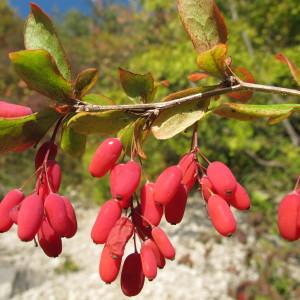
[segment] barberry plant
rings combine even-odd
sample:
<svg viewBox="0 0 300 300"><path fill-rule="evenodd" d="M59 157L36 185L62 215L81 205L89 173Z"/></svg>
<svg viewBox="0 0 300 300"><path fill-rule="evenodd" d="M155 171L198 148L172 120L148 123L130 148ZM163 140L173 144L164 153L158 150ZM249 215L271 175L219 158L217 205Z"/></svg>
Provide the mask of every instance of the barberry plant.
<svg viewBox="0 0 300 300"><path fill-rule="evenodd" d="M25 25L25 50L10 53L9 57L18 75L30 88L51 99L52 103L47 109L33 113L31 108L0 101L0 154L24 151L32 147L38 147L35 158L33 175L24 184L28 185L34 180L32 192L26 196L21 188L9 191L0 203L0 233L6 232L16 223L19 239L25 242L34 240L48 257L57 257L62 251L62 238L72 238L77 232L77 221L75 211L69 199L59 193L62 175L62 171L56 159L58 149L74 156L81 156L85 151L88 135L95 134L106 138L98 147L90 163L88 170L92 177L100 178L109 174L111 198L101 207L91 230L91 238L94 243L103 245L99 265L99 277L106 283L113 283L120 273L121 289L126 296L136 296L142 289L146 278L151 281L156 278L158 270L164 268L167 260L175 260L176 249L160 225L163 218L171 225L179 224L183 219L189 194L195 186L207 209L207 214L216 231L225 237L233 235L238 227L234 209L244 211L250 209L251 201L246 189L238 181L229 167L219 161L210 161L202 151L198 141L198 129L203 119L213 115L241 121L253 121L263 118L270 124L277 124L300 110L300 104L271 104L267 105L249 104L255 92L300 96L300 90L257 84L249 70L234 64L234 59L228 55L227 28L224 19L214 0L178 0L178 10L183 25L195 48L199 72L190 74L189 79L197 86L172 93L158 101L156 93L159 88L168 86L168 81L157 81L151 73L138 74L119 68L120 82L129 100L128 104L119 105L100 94L91 94L90 91L98 80L98 71L93 68L86 69L74 76L64 50L49 16L36 4L31 3L31 11ZM154 182L148 181L142 162L147 158L142 145L151 134L159 140L169 139L186 130L191 130L191 146L176 164L164 169ZM285 196L278 208L278 226L281 237L292 242L300 238L300 194L297 181L294 191ZM276 58L288 66L296 82L300 84L300 69L282 54L277 54ZM200 81L208 76L218 80L218 85L204 86ZM127 256L126 247L131 242L133 251ZM95 98L100 105L93 105ZM44 138L51 132L50 139Z"/></svg>

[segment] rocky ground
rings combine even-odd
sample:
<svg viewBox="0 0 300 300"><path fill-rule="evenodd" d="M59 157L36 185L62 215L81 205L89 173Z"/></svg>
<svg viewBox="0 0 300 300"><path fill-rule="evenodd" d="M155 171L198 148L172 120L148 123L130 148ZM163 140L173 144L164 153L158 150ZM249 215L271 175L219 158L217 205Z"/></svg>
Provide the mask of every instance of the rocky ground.
<svg viewBox="0 0 300 300"><path fill-rule="evenodd" d="M163 226L170 235L172 242L176 245L177 255L176 260L168 263L164 270L160 270L157 279L153 282L146 282L143 291L136 299L187 300L227 300L234 299L228 291L235 289L241 282L249 280L256 280L258 276L254 267L246 267L245 262L248 250L255 243L248 228L239 227L244 231L232 238L219 238L207 221L205 209L199 201L191 199L184 220L181 224L174 227L164 224ZM0 300L12 299L17 300L32 300L39 299L56 300L127 299L121 294L118 279L115 284L107 285L99 281L98 270L98 261L101 247L94 245L90 239L90 230L97 213L97 209L86 210L78 207L79 232L72 240L64 240L63 256L55 259L48 259L39 248L35 248L32 243L21 243L17 238L15 229L8 233L0 235ZM133 246L127 246L127 252L132 250ZM248 231L247 235L241 233Z"/></svg>

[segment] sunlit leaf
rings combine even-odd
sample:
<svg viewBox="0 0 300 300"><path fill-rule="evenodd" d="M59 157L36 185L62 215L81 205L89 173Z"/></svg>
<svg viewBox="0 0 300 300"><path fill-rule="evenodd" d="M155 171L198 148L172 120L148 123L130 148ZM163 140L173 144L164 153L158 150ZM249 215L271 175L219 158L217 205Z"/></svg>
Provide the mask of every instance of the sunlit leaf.
<svg viewBox="0 0 300 300"><path fill-rule="evenodd" d="M63 151L64 151L72 156L80 156L84 154L86 146L86 142L87 140L86 136L78 133L72 128L65 126L63 127L60 145Z"/></svg>
<svg viewBox="0 0 300 300"><path fill-rule="evenodd" d="M204 116L210 101L209 99L201 99L201 101L197 100L190 101L190 102L167 109L161 112L157 119L154 122L152 126L152 132L154 136L158 139L167 139L172 137L183 131L192 125L199 120Z"/></svg>
<svg viewBox="0 0 300 300"><path fill-rule="evenodd" d="M121 68L119 70L120 76L120 80L123 88L127 95L132 98L139 98L144 102L149 102L153 100L154 86L154 81L153 77L151 73L143 74L136 74Z"/></svg>
<svg viewBox="0 0 300 300"><path fill-rule="evenodd" d="M197 58L197 63L200 69L209 74L216 77L223 79L226 77L226 66L225 62L227 53L227 46L224 44L219 44L206 51L200 53Z"/></svg>
<svg viewBox="0 0 300 300"><path fill-rule="evenodd" d="M0 153L4 153L10 151L12 151L27 144L34 144L38 142L46 133L49 129L59 117L58 113L51 109L47 109L47 110L37 113L23 117L5 119L0 117Z"/></svg>
<svg viewBox="0 0 300 300"><path fill-rule="evenodd" d="M242 67L236 67L232 69L232 70L238 78L240 78L242 81L250 83L255 83L255 80L253 76L246 68ZM253 91L239 91L235 92L229 93L226 95L240 102L245 103L249 101L253 95Z"/></svg>
<svg viewBox="0 0 300 300"><path fill-rule="evenodd" d="M223 17L214 0L177 0L178 8L181 19L185 29L189 35L194 45L195 49L199 52L203 52L208 50L212 48L218 44L227 42L227 30L225 22Z"/></svg>
<svg viewBox="0 0 300 300"><path fill-rule="evenodd" d="M25 32L24 36L26 49L43 49L50 53L54 60L60 72L64 78L70 81L71 79L71 75L70 66L65 54L64 50L58 38L57 34L50 18L37 4L31 3L31 11L27 20L25 27Z"/></svg>
<svg viewBox="0 0 300 300"><path fill-rule="evenodd" d="M74 93L75 97L80 98L86 94L89 90L93 88L93 87L96 83L99 77L97 69L93 68L89 68L79 73L75 81L74 88Z"/></svg>
<svg viewBox="0 0 300 300"><path fill-rule="evenodd" d="M300 69L284 55L282 53L278 53L276 56L277 59L281 62L285 64L289 67L291 73L294 79L297 83L299 86L300 84Z"/></svg>
<svg viewBox="0 0 300 300"><path fill-rule="evenodd" d="M116 133L131 122L136 119L136 117L125 112L121 111L107 111L105 112L82 112L78 113L69 120L67 126L73 128L77 132L84 135L89 134L97 134L102 136L106 136L111 135Z"/></svg>
<svg viewBox="0 0 300 300"><path fill-rule="evenodd" d="M227 118L240 120L244 121L248 121L255 120L261 118L268 118L270 123L273 124L277 123L283 120L288 117L294 112L300 111L300 104L283 104L261 105L246 104L230 103L226 103L221 105L213 111L216 114Z"/></svg>
<svg viewBox="0 0 300 300"><path fill-rule="evenodd" d="M17 73L23 81L25 81L29 88L33 89L58 102L62 102L69 103L72 92L71 84L64 79L59 72L51 56L47 51L43 50L25 50L23 51L14 52L9 54L10 59L12 62Z"/></svg>

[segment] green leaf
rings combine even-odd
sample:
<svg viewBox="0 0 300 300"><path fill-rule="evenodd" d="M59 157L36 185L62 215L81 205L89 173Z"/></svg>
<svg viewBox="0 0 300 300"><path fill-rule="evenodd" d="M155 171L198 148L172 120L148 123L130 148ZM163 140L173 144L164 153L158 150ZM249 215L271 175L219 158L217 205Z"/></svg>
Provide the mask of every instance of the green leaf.
<svg viewBox="0 0 300 300"><path fill-rule="evenodd" d="M64 50L61 44L51 20L47 14L38 6L35 4L31 3L31 12L27 20L25 27L25 32L24 36L25 40L25 49L43 49L50 53L55 61L58 68L63 77L69 81L71 80L71 75L70 66L65 54Z"/></svg>
<svg viewBox="0 0 300 300"><path fill-rule="evenodd" d="M281 62L285 64L289 67L291 73L294 79L297 83L299 86L300 84L300 69L292 62L285 56L281 53L278 53L276 56L277 59Z"/></svg>
<svg viewBox="0 0 300 300"><path fill-rule="evenodd" d="M100 105L111 105L115 104L114 101L107 97L101 94L96 94L92 93L84 96L82 98L83 101L91 104Z"/></svg>
<svg viewBox="0 0 300 300"><path fill-rule="evenodd" d="M59 72L51 56L47 51L43 50L25 50L21 51L15 52L9 54L10 59L12 62L17 73L26 83L28 87L41 93L42 94L55 100L58 102L70 103L70 99L72 95L72 89L71 84L64 79Z"/></svg>
<svg viewBox="0 0 300 300"><path fill-rule="evenodd" d="M107 111L105 112L95 112L97 113L89 112L81 112L77 114L68 121L68 126L72 127L75 131L81 134L96 134L104 136L107 136L115 134L121 129L132 121L136 119L136 117L125 112L121 111Z"/></svg>
<svg viewBox="0 0 300 300"><path fill-rule="evenodd" d="M218 44L227 42L227 30L225 22L223 17L214 0L178 0L178 9L180 17L185 29L189 35L193 43L196 50L200 53L208 50L212 48Z"/></svg>
<svg viewBox="0 0 300 300"><path fill-rule="evenodd" d="M144 103L149 102L153 100L155 86L153 77L151 73L143 74L136 74L126 70L119 68L120 81L123 88L125 92L129 97L134 98L140 98Z"/></svg>
<svg viewBox="0 0 300 300"><path fill-rule="evenodd" d="M152 132L154 136L158 139L168 139L183 131L198 121L204 116L210 101L209 99L202 99L201 101L197 100L194 100L184 104L178 105L174 107L162 111L158 117L154 122L152 126Z"/></svg>
<svg viewBox="0 0 300 300"><path fill-rule="evenodd" d="M200 53L197 58L197 63L200 69L215 77L222 79L226 78L226 66L225 62L227 53L227 46L224 44L219 44L206 51Z"/></svg>
<svg viewBox="0 0 300 300"><path fill-rule="evenodd" d="M97 81L99 77L97 69L93 68L88 68L90 69L86 69L79 73L75 81L74 88L74 93L75 97L80 98L84 96L89 90L93 88Z"/></svg>
<svg viewBox="0 0 300 300"><path fill-rule="evenodd" d="M13 150L26 144L34 144L38 142L46 133L49 129L59 117L59 114L55 111L51 109L47 109L47 110L37 113L23 117L17 118L0 118L0 153L4 153Z"/></svg>
<svg viewBox="0 0 300 300"><path fill-rule="evenodd" d="M86 136L78 133L72 128L70 128L66 126L64 126L62 133L60 145L63 151L64 151L72 156L81 156L84 154L86 146L86 142L87 140Z"/></svg>
<svg viewBox="0 0 300 300"><path fill-rule="evenodd" d="M221 105L213 111L216 114L227 118L245 121L249 121L254 120L261 118L268 118L270 124L274 124L279 122L287 118L294 112L300 111L300 104L283 104L261 105L244 104L234 103L226 103Z"/></svg>

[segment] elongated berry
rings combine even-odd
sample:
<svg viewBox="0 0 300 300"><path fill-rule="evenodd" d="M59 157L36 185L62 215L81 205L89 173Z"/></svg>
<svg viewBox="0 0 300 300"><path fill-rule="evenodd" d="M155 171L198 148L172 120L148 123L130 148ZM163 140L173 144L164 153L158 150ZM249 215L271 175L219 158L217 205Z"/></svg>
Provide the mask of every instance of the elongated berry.
<svg viewBox="0 0 300 300"><path fill-rule="evenodd" d="M108 247L111 254L113 258L123 257L125 248L128 241L132 236L134 231L134 227L132 223L129 218L125 217L123 217L118 220L117 221L111 230L107 238L106 245Z"/></svg>
<svg viewBox="0 0 300 300"><path fill-rule="evenodd" d="M140 204L133 209L132 216L132 220L135 227L136 231L141 239L144 240L151 237L151 226L146 222L145 221L142 216Z"/></svg>
<svg viewBox="0 0 300 300"><path fill-rule="evenodd" d="M20 208L18 215L18 234L19 238L23 241L30 241L34 238L38 231L41 225L43 218L44 211L43 202L42 198L35 194L31 194L24 199Z"/></svg>
<svg viewBox="0 0 300 300"><path fill-rule="evenodd" d="M145 276L144 275L142 269L141 258L139 253L133 253L126 257L121 274L121 287L122 291L126 296L130 297L138 295L141 291L144 285Z"/></svg>
<svg viewBox="0 0 300 300"><path fill-rule="evenodd" d="M212 184L209 179L205 174L201 179L200 181L201 191L203 199L207 202L208 200L212 195L215 192Z"/></svg>
<svg viewBox="0 0 300 300"><path fill-rule="evenodd" d="M95 244L102 244L106 242L108 236L111 230L121 216L122 210L117 200L108 200L103 204L98 213L98 215L92 229L91 233L91 237Z"/></svg>
<svg viewBox="0 0 300 300"><path fill-rule="evenodd" d="M251 201L249 196L246 190L243 186L238 183L235 191L232 197L229 201L230 205L231 205L237 209L242 210L247 210L249 209L251 205Z"/></svg>
<svg viewBox="0 0 300 300"><path fill-rule="evenodd" d="M97 149L90 163L89 168L89 172L90 172L92 176L100 178L101 177L105 175L115 164L119 158L120 155L122 151L122 145L119 139L117 138L109 138L100 144L100 145Z"/></svg>
<svg viewBox="0 0 300 300"><path fill-rule="evenodd" d="M32 114L32 111L30 107L28 107L11 103L4 101L0 101L0 118L15 118L24 116Z"/></svg>
<svg viewBox="0 0 300 300"><path fill-rule="evenodd" d="M44 161L46 154L48 153L47 161L48 160L54 160L57 154L57 146L54 142L50 141L46 141L48 142L43 143L38 150L36 155L35 158L35 166L36 170L41 166Z"/></svg>
<svg viewBox="0 0 300 300"><path fill-rule="evenodd" d="M278 210L278 228L281 236L285 239L289 241L293 241L297 240L300 236L300 227L296 224L299 217L300 209L300 196L295 193L290 193L283 198L279 205Z"/></svg>
<svg viewBox="0 0 300 300"><path fill-rule="evenodd" d="M45 207L45 212L50 225L60 237L65 237L68 233L69 228L68 230L69 223L67 211L65 204L64 199L61 195L55 193L51 193L46 197L44 205Z"/></svg>
<svg viewBox="0 0 300 300"><path fill-rule="evenodd" d="M178 164L178 165L181 170L183 175L182 179L182 183L186 186L187 192L190 192L196 182L197 178L198 170L198 165L196 159L195 153L186 153L181 159Z"/></svg>
<svg viewBox="0 0 300 300"><path fill-rule="evenodd" d="M109 284L113 282L117 277L119 272L122 259L123 258L113 258L108 247L104 246L103 250L102 250L100 259L99 268L99 274L102 281Z"/></svg>
<svg viewBox="0 0 300 300"><path fill-rule="evenodd" d="M158 247L155 242L151 239L150 238L146 240L145 240L143 244L146 246L151 248L154 254L156 259L157 267L161 269L164 268L164 267L166 263L165 259L163 255L160 251Z"/></svg>
<svg viewBox="0 0 300 300"><path fill-rule="evenodd" d="M146 183L141 190L141 210L142 216L146 218L143 222L145 226L149 226L149 221L151 225L156 226L160 223L163 213L163 206L158 203L154 201L154 184L152 183Z"/></svg>
<svg viewBox="0 0 300 300"><path fill-rule="evenodd" d="M218 232L222 235L225 236L229 236L233 234L236 230L236 221L232 212L226 200L225 200L218 195L214 194L216 195L213 195L209 198L207 207L209 216L213 225Z"/></svg>
<svg viewBox="0 0 300 300"><path fill-rule="evenodd" d="M154 200L159 203L163 205L165 205L171 201L174 197L180 185L182 178L182 173L181 169L177 166L171 166L166 169L160 174L155 183L154 190Z"/></svg>
<svg viewBox="0 0 300 300"><path fill-rule="evenodd" d="M9 216L13 222L13 223L17 225L18 223L18 212L19 214L20 205L13 207L10 211Z"/></svg>
<svg viewBox="0 0 300 300"><path fill-rule="evenodd" d="M187 191L185 186L186 185L180 184L176 194L171 202L168 203L165 207L165 217L167 221L167 222L173 225L177 224L181 222L183 218L186 206L188 196Z"/></svg>
<svg viewBox="0 0 300 300"><path fill-rule="evenodd" d="M151 281L157 276L157 263L155 255L151 247L147 246L147 244L143 243L141 247L141 251L140 253L141 257L142 269L145 276L147 278Z"/></svg>
<svg viewBox="0 0 300 300"><path fill-rule="evenodd" d="M63 196L62 196L65 205L68 221L68 226L67 231L65 235L66 238L71 238L76 234L77 230L77 221L76 214L71 202L67 197Z"/></svg>
<svg viewBox="0 0 300 300"><path fill-rule="evenodd" d="M123 208L127 208L129 206L131 197L137 188L139 184L141 175L141 168L139 164L134 161L130 161L125 164L119 164L114 166L111 172L110 177L110 186L112 197L120 201L120 203Z"/></svg>
<svg viewBox="0 0 300 300"><path fill-rule="evenodd" d="M56 193L57 191L58 193L61 184L62 174L61 169L59 165L56 161L48 161L47 164L47 174L49 182L49 183L51 186L52 192ZM47 178L44 179L47 181Z"/></svg>
<svg viewBox="0 0 300 300"><path fill-rule="evenodd" d="M38 232L38 241L40 246L43 250L46 255L50 257L57 257L61 254L62 250L62 244L61 237L56 233L47 220L48 219L44 219Z"/></svg>
<svg viewBox="0 0 300 300"><path fill-rule="evenodd" d="M24 194L19 190L18 189L14 189L7 193L0 203L0 233L5 232L9 230L12 226L14 222L13 221L10 216L10 211L15 207L21 203L24 198Z"/></svg>
<svg viewBox="0 0 300 300"><path fill-rule="evenodd" d="M153 239L160 251L166 259L174 260L176 253L175 249L171 243L165 232L160 228L158 227L154 227L152 230L152 237Z"/></svg>
<svg viewBox="0 0 300 300"><path fill-rule="evenodd" d="M218 161L217 161L210 163L207 169L207 175L214 188L219 196L226 200L230 199L233 195L237 185L237 182L233 174L229 168L223 163Z"/></svg>

